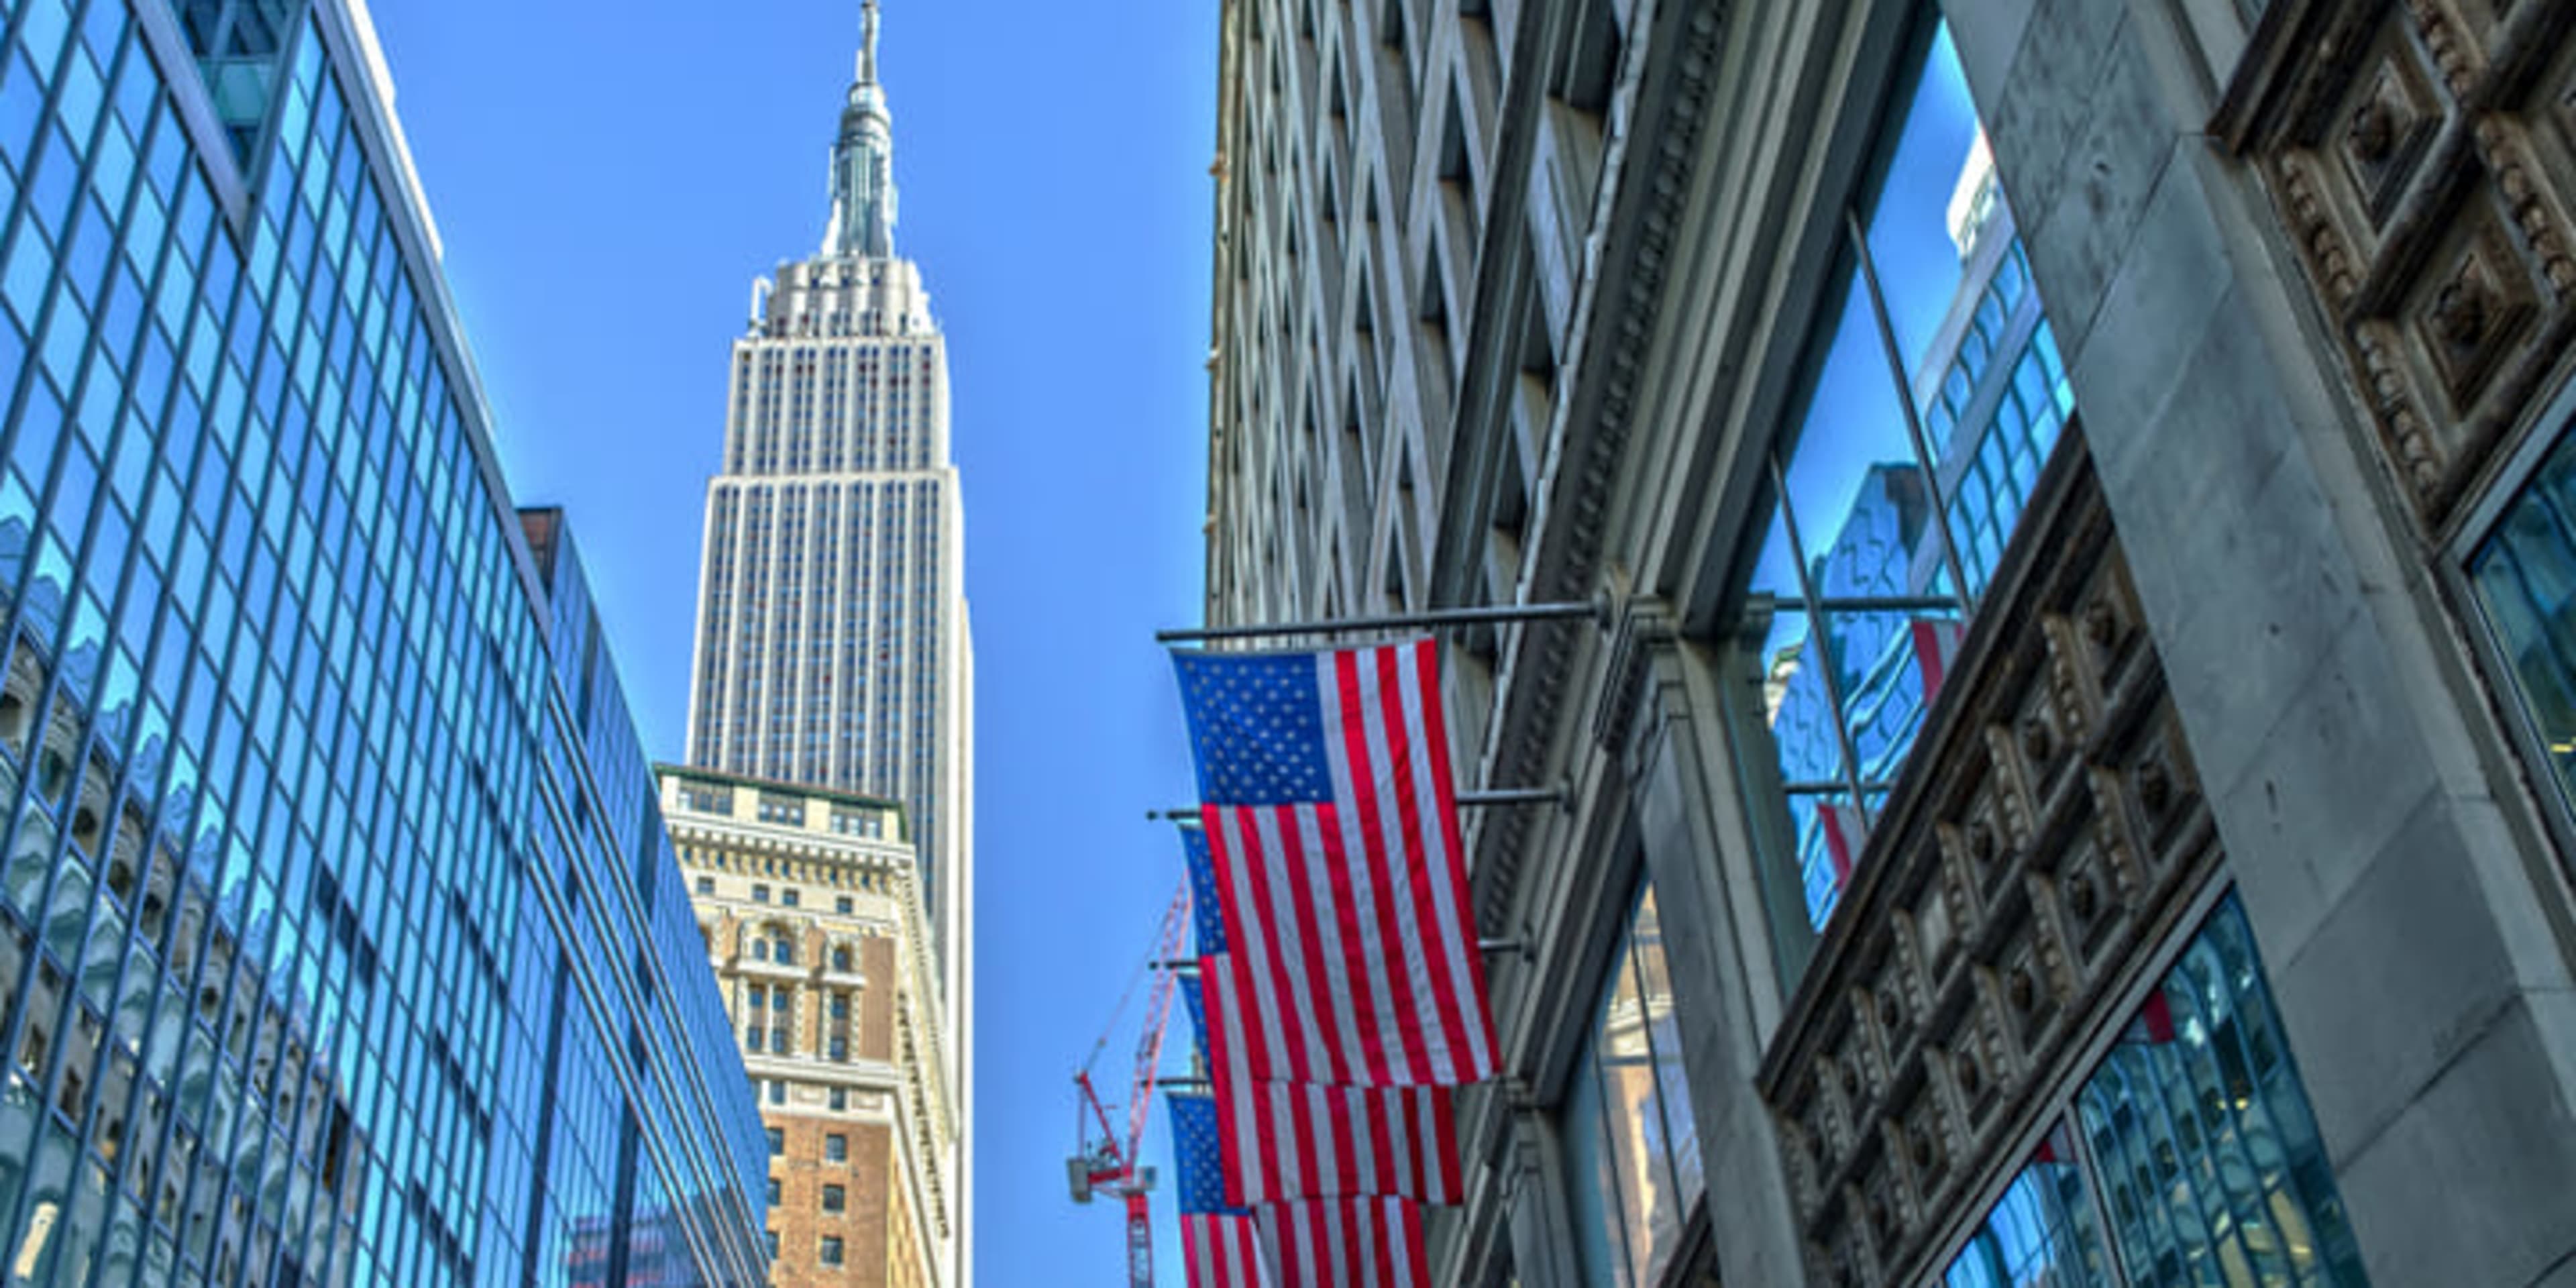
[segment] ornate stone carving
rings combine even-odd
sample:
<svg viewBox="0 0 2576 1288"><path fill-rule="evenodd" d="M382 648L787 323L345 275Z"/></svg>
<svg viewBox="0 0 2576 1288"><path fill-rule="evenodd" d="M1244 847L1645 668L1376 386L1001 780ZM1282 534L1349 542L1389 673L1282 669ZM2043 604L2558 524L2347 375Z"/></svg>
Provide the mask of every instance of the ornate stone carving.
<svg viewBox="0 0 2576 1288"><path fill-rule="evenodd" d="M2250 155L2300 256L2321 312L2341 334L2353 391L2371 419L2382 456L2429 536L2446 532L2470 483L2535 411L2546 373L2576 334L2576 237L2567 214L2576 187L2575 58L2568 57L2576 10L2496 0L2408 0L2401 6L2280 0L2260 39L2279 50L2314 50L2312 58L2253 50L2213 129Z"/></svg>

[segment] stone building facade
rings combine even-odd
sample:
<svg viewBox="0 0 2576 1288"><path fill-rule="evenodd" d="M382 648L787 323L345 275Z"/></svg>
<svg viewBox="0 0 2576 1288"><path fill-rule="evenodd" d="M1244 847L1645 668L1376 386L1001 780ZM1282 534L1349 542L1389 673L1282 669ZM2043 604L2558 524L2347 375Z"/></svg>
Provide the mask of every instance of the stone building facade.
<svg viewBox="0 0 2576 1288"><path fill-rule="evenodd" d="M954 1213L959 1135L944 1068L938 983L913 852L897 803L702 770L662 768L661 799L694 901L707 952L736 1031L769 1137L769 1225L772 1285L847 1288L940 1288L951 1283L960 1232Z"/></svg>
<svg viewBox="0 0 2576 1288"><path fill-rule="evenodd" d="M1454 631L1447 682L1464 787L1562 787L1561 802L1480 810L1468 823L1480 930L1527 946L1490 962L1511 1077L1462 1101L1471 1201L1435 1218L1435 1278L1453 1284L2566 1284L2576 1260L2576 862L2575 439L2576 9L2474 0L1868 0L1832 5L1691 0L1229 0L1223 20L1206 615L1220 625L1447 607L1599 600L1602 617Z"/></svg>

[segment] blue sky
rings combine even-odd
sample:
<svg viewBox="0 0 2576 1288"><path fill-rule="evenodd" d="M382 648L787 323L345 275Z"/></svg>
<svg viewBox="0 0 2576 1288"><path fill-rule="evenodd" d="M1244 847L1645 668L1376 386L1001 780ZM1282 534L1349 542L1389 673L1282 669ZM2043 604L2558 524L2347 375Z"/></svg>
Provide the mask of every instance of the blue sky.
<svg viewBox="0 0 2576 1288"><path fill-rule="evenodd" d="M882 68L896 119L901 252L921 262L950 343L978 674L979 1280L990 1284L1123 1285L1115 1212L1068 1203L1062 1163L1072 1144L1071 1073L1098 1035L1180 874L1176 841L1142 811L1186 800L1191 781L1169 669L1150 630L1196 619L1200 583L1216 6L886 2ZM723 5L593 0L376 0L375 15L457 298L496 412L498 448L517 500L567 506L650 754L681 757L703 487L720 454L727 343L741 328L753 277L814 250L826 221L826 157L858 40L858 0L765 0ZM1178 1283L1165 1201L1163 1280Z"/></svg>

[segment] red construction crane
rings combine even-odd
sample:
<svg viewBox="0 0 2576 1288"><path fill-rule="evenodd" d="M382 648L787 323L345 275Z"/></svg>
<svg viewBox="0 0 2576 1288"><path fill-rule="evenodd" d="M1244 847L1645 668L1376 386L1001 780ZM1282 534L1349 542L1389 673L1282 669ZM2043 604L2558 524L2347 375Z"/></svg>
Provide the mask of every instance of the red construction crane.
<svg viewBox="0 0 2576 1288"><path fill-rule="evenodd" d="M1087 1205L1098 1191L1119 1196L1125 1208L1131 1288L1153 1288L1152 1233L1147 1196L1154 1182L1152 1169L1141 1165L1139 1156L1177 979L1165 964L1179 957L1190 918L1190 894L1185 881L1165 912L1155 945L1128 981L1110 1021L1074 1080L1079 1093L1075 1153L1068 1161L1068 1179L1074 1202ZM1151 978L1124 1109L1124 1133L1113 1120L1113 1105L1104 1102L1093 1075L1140 983Z"/></svg>

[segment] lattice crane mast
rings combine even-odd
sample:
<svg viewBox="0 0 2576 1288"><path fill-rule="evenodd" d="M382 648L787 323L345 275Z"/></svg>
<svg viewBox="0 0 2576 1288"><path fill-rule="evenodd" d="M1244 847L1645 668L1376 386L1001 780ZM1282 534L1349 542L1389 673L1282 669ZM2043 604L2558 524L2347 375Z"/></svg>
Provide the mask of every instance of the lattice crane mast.
<svg viewBox="0 0 2576 1288"><path fill-rule="evenodd" d="M1123 1200L1131 1288L1153 1288L1152 1235L1148 1198L1154 1179L1152 1169L1142 1166L1139 1156L1176 984L1176 976L1162 965L1180 957L1190 918L1190 893L1185 880L1167 907L1153 948L1131 976L1108 1024L1074 1079L1078 1092L1075 1153L1068 1161L1068 1180L1074 1202L1087 1205L1096 1193L1107 1192ZM1102 1099L1093 1071L1109 1047L1129 1004L1150 975L1142 1027L1136 1044L1121 1133L1113 1106Z"/></svg>

